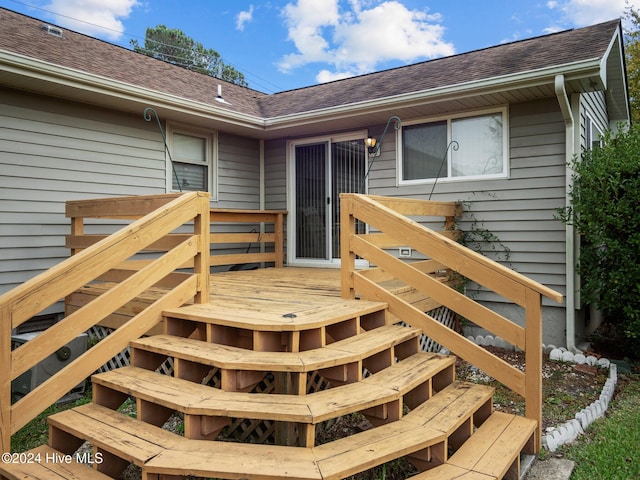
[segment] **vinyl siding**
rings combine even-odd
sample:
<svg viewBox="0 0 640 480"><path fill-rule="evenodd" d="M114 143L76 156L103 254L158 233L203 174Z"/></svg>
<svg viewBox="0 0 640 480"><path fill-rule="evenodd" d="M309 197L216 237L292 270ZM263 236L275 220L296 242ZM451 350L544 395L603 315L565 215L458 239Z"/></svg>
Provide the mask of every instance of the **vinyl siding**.
<svg viewBox="0 0 640 480"><path fill-rule="evenodd" d="M258 209L260 205L260 174L259 141L227 134L220 132L218 136L218 165L217 169L218 183L218 200L211 205L218 208Z"/></svg>
<svg viewBox="0 0 640 480"><path fill-rule="evenodd" d="M64 217L64 203L69 200L111 196L156 194L166 192L166 163L164 146L155 122L146 122L141 115L129 115L3 90L0 98L0 294L67 258L69 253L64 246L64 236L69 233L69 220ZM220 133L216 150L217 197L212 206L222 208L259 209L260 203L259 141Z"/></svg>
<svg viewBox="0 0 640 480"><path fill-rule="evenodd" d="M153 127L140 116L130 116L3 89L0 97L0 293L10 289L68 257L69 252L64 246L64 235L69 234L69 221L64 215L64 203L69 200L110 196L155 194L165 192L165 171L164 150L160 137Z"/></svg>
<svg viewBox="0 0 640 480"><path fill-rule="evenodd" d="M267 209L278 209L282 210L287 208L287 181L286 177L287 173L286 160L286 140L274 140L265 142L265 204Z"/></svg>
<svg viewBox="0 0 640 480"><path fill-rule="evenodd" d="M552 99L509 105L509 178L480 181L452 181L440 180L434 187L432 183L397 186L394 136L388 136L383 145L383 153L374 165L369 180L369 191L374 194L428 199L433 187L433 200L463 202L464 214L459 223L459 229L469 232L475 229L486 229L498 238L498 244L479 243L482 253L531 278L561 292L565 292L566 280L565 251L565 229L563 224L555 218L556 209L565 204L565 136L564 123L556 100ZM545 339L564 344L564 309L553 302L545 300ZM495 294L470 285L468 289L469 295L516 321L523 322L522 312L510 306ZM507 262L499 244L506 245L511 252Z"/></svg>

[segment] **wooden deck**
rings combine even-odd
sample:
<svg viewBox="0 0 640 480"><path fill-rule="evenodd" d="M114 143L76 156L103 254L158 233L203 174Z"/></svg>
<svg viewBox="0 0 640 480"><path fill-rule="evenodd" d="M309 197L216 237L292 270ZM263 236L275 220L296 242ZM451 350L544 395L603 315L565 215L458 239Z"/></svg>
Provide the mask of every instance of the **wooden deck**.
<svg viewBox="0 0 640 480"><path fill-rule="evenodd" d="M537 453L540 440L541 393L540 358L542 295L559 301L563 296L457 244L451 231L456 205L342 194L341 269L282 267L282 212L254 221L273 223L274 234L229 236L218 231L224 223L245 223L257 213L219 212L225 219L214 216L206 193L71 202L67 212L72 221L72 234L67 238L72 257L0 298L0 328L4 338L44 307L65 298L66 317L37 338L11 351L6 347L1 358L11 367L0 373L0 385L5 385L81 333L99 324L115 331L25 397L11 405L7 387L0 397L0 447L9 452L10 436L49 404L129 346L131 366L94 376L94 404L51 418L50 448L70 455L86 440L107 458L100 472L116 478L131 461L142 467L145 480L158 480L166 475L201 474L219 478L293 478L280 468L295 456L297 478L339 479L401 456L408 456L420 471L432 469L418 478L459 478L463 475L481 475L485 478L517 478L520 452ZM478 386L454 383L453 359L435 355L444 367L434 371L418 344L422 332L526 398L526 420L492 415L491 392L478 392ZM493 332L526 352L526 373L503 362L427 314L441 305ZM269 445L241 446L264 453L262 460L239 472L237 443L217 441L218 431L231 422L250 426L264 421L258 444L274 438L280 456L268 473ZM454 272L484 286L525 309L525 329L457 292ZM370 430L325 444L316 443L315 428L334 417L359 411L374 425ZM133 219L132 223L112 234L83 234L84 218ZM213 245L257 241L276 254L271 258L228 254ZM160 427L176 410L185 416L184 436L167 438ZM210 273L211 266L267 262L278 268ZM447 228L440 234L407 217L444 216ZM184 451L197 451L216 462L199 471L197 462L184 465ZM393 256L393 250L406 244L428 260L407 262ZM22 472L0 465L0 479L42 478L38 472ZM138 418L132 419L115 411L134 392ZM374 226L375 233L357 234L354 227L358 220ZM94 430L77 417L90 411L98 423ZM357 256L380 268L357 270L354 266ZM294 412L278 400L283 396L303 409ZM463 399L460 412L449 410L455 395ZM149 447L162 445L163 452L149 455ZM220 465L221 452L232 461ZM165 375L165 364L171 366L173 375Z"/></svg>
<svg viewBox="0 0 640 480"><path fill-rule="evenodd" d="M340 280L340 270L331 268L309 268L285 267L238 271L218 272L210 275L210 297L209 304L193 305L195 311L215 311L218 321L237 324L239 319L245 318L255 322L257 312L263 320L265 329L294 331L303 328L311 328L317 320L324 318L324 313L341 309L347 315L353 301L341 299ZM155 287L149 289L99 324L111 328L117 328L166 293L169 288ZM113 284L108 282L90 284L71 294L67 300L67 314L72 313L112 288ZM154 334L162 333L165 325L161 324L148 333ZM361 309L365 301L358 301L357 308Z"/></svg>

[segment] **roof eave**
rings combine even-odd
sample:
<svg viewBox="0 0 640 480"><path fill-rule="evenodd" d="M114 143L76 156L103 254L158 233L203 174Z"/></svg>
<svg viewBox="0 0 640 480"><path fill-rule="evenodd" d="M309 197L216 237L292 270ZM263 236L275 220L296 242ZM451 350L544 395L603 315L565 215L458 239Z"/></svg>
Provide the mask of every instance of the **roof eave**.
<svg viewBox="0 0 640 480"><path fill-rule="evenodd" d="M442 102L451 99L458 99L466 97L486 95L507 90L534 88L543 85L553 85L557 74L563 74L568 83L574 85L573 91L580 91L580 84L587 85L596 89L604 89L604 76L600 57L587 60L553 67L458 84L414 92L407 93L315 110L284 115L265 119L265 128L269 130L286 128L291 126L326 121L331 118L335 118L402 107L409 104Z"/></svg>
<svg viewBox="0 0 640 480"><path fill-rule="evenodd" d="M87 93L92 95L92 103L111 107L114 101L127 104L129 112L140 108L140 114L145 106L152 106L167 113L171 112L180 116L193 116L215 122L223 123L259 132L264 130L264 120L260 117L230 110L206 103L197 101L115 80L17 54L0 50L0 71L13 74L36 81L43 85L48 84L70 93L64 98L83 100Z"/></svg>

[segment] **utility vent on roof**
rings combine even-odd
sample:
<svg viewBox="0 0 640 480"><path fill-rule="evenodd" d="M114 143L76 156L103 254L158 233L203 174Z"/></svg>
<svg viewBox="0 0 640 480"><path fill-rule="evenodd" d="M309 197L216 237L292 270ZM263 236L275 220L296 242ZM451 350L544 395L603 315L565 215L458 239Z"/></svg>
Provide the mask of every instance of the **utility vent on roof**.
<svg viewBox="0 0 640 480"><path fill-rule="evenodd" d="M61 38L63 33L61 29L57 27L46 24L43 24L41 28L41 29L47 33Z"/></svg>

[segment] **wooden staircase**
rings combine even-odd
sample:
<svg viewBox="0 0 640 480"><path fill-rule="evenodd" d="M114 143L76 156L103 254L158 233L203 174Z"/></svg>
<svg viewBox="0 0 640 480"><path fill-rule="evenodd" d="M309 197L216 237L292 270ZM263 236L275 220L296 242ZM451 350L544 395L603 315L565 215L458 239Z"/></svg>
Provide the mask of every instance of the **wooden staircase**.
<svg viewBox="0 0 640 480"><path fill-rule="evenodd" d="M203 477L217 479L342 479L403 456L417 468L417 480L484 480L520 477L520 454L540 451L541 399L542 296L560 302L562 295L456 243L451 227L458 208L453 204L349 194L341 194L341 270L283 268L283 212L212 211L207 193L189 192L185 194L114 198L68 202L66 212L72 227L67 242L73 256L0 297L0 451L11 452L11 436L50 405L128 346L131 350L131 365L93 376L93 402L49 417L49 444L6 458L0 464L0 479L118 479L126 468L139 468L143 480ZM11 400L11 382L82 333L99 325L113 332L15 403ZM423 333L525 398L525 418L493 411L491 387L455 382L455 358L421 351L419 339ZM513 367L429 315L439 305L485 328L525 352L526 371ZM212 243L255 242L257 235L218 233L216 222L273 222L274 232L257 238L275 243L274 253L210 256ZM518 325L454 289L457 276L472 280L523 309L524 325ZM9 340L16 328L65 297L65 317L32 340L12 350ZM368 420L371 428L338 438L322 435L331 421L356 414ZM211 266L243 261L272 262L279 268L209 274ZM91 218L133 221L114 233L84 233L84 221ZM259 439L228 438L231 426L265 426ZM445 216L447 230L439 234L408 217ZM407 263L386 251L406 245L429 260ZM176 431L163 428L167 419L179 417L183 426ZM356 257L368 260L376 269L356 270ZM120 407L135 400L135 419ZM357 221L371 226L371 233L356 233Z"/></svg>
<svg viewBox="0 0 640 480"><path fill-rule="evenodd" d="M323 309L316 305L303 315L289 312L287 303L279 316L275 305L264 316L252 310L228 312L203 303L165 311L166 333L131 341L131 366L92 376L93 402L49 417L49 444L28 453L40 461L0 464L1 479L93 479L118 478L131 463L141 468L143 480L191 477L226 479L342 479L400 457L407 457L421 473L411 478L427 480L520 478L520 452L534 441L536 421L492 411L493 388L455 381L455 357L419 351L420 329L391 324L385 303L327 297ZM224 428L237 419L272 423L274 433L269 444L244 443L222 438ZM321 444L315 439L325 423L358 412L371 422L371 429ZM83 457L75 453L87 442L92 445L93 470L75 463ZM185 421L182 435L161 428L176 413ZM133 418L117 410L130 398L135 399L137 417ZM255 390L267 378L274 387L268 392ZM328 381L327 388L317 388L317 376ZM172 376L163 373L166 365L172 365Z"/></svg>

